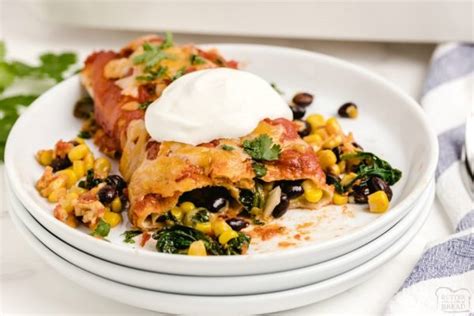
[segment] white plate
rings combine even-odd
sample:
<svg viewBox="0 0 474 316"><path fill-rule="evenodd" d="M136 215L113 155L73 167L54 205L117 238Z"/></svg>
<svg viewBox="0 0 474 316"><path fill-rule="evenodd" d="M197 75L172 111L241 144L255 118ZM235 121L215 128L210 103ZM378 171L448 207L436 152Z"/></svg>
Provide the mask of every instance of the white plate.
<svg viewBox="0 0 474 316"><path fill-rule="evenodd" d="M393 245L376 257L350 271L329 279L313 284L289 290L255 295L229 296L200 296L164 293L126 285L109 280L88 272L70 263L54 253L36 238L21 222L15 212L11 212L12 220L36 252L63 275L95 293L123 303L146 309L173 314L203 314L238 315L257 314L275 312L304 306L333 296L349 289L368 279L377 269L403 249L423 225L430 212L434 191L431 190L430 202L425 205L422 212L407 232L396 241Z"/></svg>
<svg viewBox="0 0 474 316"><path fill-rule="evenodd" d="M341 273L348 271L378 255L389 247L404 234L413 224L427 206L431 204L434 193L434 182L432 182L419 201L409 213L393 227L376 239L365 245L345 255L314 265L303 268L282 272L258 275L225 277L208 277L188 276L165 274L140 270L122 266L91 256L65 243L39 224L28 212L8 188L8 194L12 209L21 220L24 225L44 244L62 258L83 269L114 281L151 290L183 294L200 295L246 295L286 290L311 284L333 277Z"/></svg>
<svg viewBox="0 0 474 316"><path fill-rule="evenodd" d="M34 187L34 183L41 175L42 169L35 161L34 154L39 148L51 148L59 137L69 139L75 136L81 123L71 116L72 107L82 92L78 78L74 77L60 84L41 96L19 119L10 133L5 155L6 169L14 192L30 212L40 223L66 242L89 253L104 259L133 267L160 272L194 275L236 275L266 273L307 266L336 257L359 247L382 234L404 216L427 187L433 175L437 159L437 141L417 103L381 78L353 65L327 56L294 49L254 45L212 45L218 47L225 56L242 61L246 69L277 83L290 96L296 91L308 91L316 94L316 102L309 108L309 112L321 112L328 115L334 115L341 104L350 100L358 104L360 109L360 117L356 120L341 120L344 129L355 133L357 141L370 151L377 153L402 170L404 174L401 180L394 188L394 197L391 210L380 217L351 205L353 217L348 217L340 207L333 206L314 212L296 211L289 212L280 220L288 222L306 222L310 220L319 224L311 228L311 240L297 248L274 252L243 256L198 258L157 253L150 242L146 248L135 248L123 243L120 234L125 228L113 229L109 243L98 240L79 230L73 230L52 217L52 206L39 196ZM272 247L271 242L261 247L265 251Z"/></svg>

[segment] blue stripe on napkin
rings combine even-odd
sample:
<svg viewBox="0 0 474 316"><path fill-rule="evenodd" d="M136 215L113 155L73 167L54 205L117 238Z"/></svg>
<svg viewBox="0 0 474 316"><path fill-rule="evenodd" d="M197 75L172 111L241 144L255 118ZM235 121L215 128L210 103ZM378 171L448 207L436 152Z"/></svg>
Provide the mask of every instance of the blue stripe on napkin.
<svg viewBox="0 0 474 316"><path fill-rule="evenodd" d="M437 179L445 170L449 168L452 164L461 159L462 151L465 141L465 124L457 127L449 130L445 132L438 136L439 148L439 159L436 174Z"/></svg>

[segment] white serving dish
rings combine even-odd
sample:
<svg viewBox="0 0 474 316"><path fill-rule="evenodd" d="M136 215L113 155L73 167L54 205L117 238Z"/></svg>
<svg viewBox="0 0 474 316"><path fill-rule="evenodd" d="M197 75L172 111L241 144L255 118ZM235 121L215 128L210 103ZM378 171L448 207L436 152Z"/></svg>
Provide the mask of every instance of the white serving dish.
<svg viewBox="0 0 474 316"><path fill-rule="evenodd" d="M173 293L195 295L248 295L286 290L311 284L330 278L350 270L375 257L387 249L406 233L432 201L434 194L434 182L433 181L416 204L403 219L382 235L369 243L353 251L339 257L307 267L281 272L257 275L221 277L184 276L145 271L123 266L97 258L72 247L55 236L36 221L23 206L9 189L8 194L12 209L22 222L42 243L59 256L73 264L87 271L101 276L110 280L146 289Z"/></svg>
<svg viewBox="0 0 474 316"><path fill-rule="evenodd" d="M435 192L431 189L431 198L422 208L422 212L406 233L401 236L393 245L379 255L363 264L347 272L320 282L290 290L254 295L228 296L210 296L174 294L143 289L112 281L97 275L88 272L72 264L54 253L36 238L26 227L17 216L15 212L10 212L14 223L36 252L58 271L66 277L99 295L124 303L145 309L174 314L193 314L244 315L276 312L299 307L323 300L347 290L366 280L374 274L376 270L393 257L406 246L422 226L430 213L431 205Z"/></svg>
<svg viewBox="0 0 474 316"><path fill-rule="evenodd" d="M347 253L378 237L390 228L408 212L426 189L433 175L437 160L437 141L421 109L416 102L384 79L354 65L328 56L295 49L257 45L228 44L224 45L208 45L219 48L224 56L241 61L244 69L256 73L271 82L276 82L290 96L297 91L308 91L316 95L316 102L308 109L309 113L318 111L326 115L334 115L341 104L350 100L360 105L360 117L356 120L340 120L344 129L355 133L357 141L367 149L380 155L402 170L404 174L401 180L394 188L394 197L390 211L380 216L372 214L359 207L351 206L354 217L338 216L344 213L340 207L332 206L315 212L299 211L287 213L281 220L289 223L303 217L303 221L313 220L320 214L336 215L328 222L322 222L311 230L311 241L297 248L243 256L198 258L157 253L151 244L144 248L135 248L123 243L120 235L126 228L115 229L109 237L110 243L93 238L83 231L71 229L52 216L52 206L39 196L34 187L34 183L41 175L42 169L35 161L34 154L39 149L52 147L58 138L71 139L76 135L81 123L71 115L73 105L83 92L80 86L78 77L70 78L50 90L37 99L20 118L12 129L6 148L5 160L7 174L13 190L22 203L41 224L67 243L97 257L131 267L158 272L193 275L246 275L275 272L312 265ZM271 244L263 250L276 249Z"/></svg>

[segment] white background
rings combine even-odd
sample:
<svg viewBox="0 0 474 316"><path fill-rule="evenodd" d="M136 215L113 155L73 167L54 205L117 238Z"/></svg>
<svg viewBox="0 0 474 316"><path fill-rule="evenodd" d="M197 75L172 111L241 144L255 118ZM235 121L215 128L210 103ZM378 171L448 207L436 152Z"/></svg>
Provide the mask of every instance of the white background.
<svg viewBox="0 0 474 316"><path fill-rule="evenodd" d="M155 315L155 313L137 309L93 294L71 282L50 268L25 242L12 225L5 203L2 181L3 166L0 165L0 276L0 314L73 314ZM180 42L207 43L212 42L248 42L296 47L324 53L351 61L381 75L397 85L410 95L418 99L431 54L434 48L432 44L401 44L321 41L311 40L247 38L232 36L203 36L180 34L175 34L175 41ZM47 50L59 51L70 50L78 52L82 58L95 49L118 48L141 33L121 31L102 31L91 29L87 30L56 25L41 20L21 4L13 1L3 2L0 8L0 38L6 41L9 57L33 62L40 52ZM382 313L387 302L400 286L413 267L428 242L444 237L450 232L446 219L439 205L436 201L429 219L413 241L398 256L388 263L369 281L340 295L312 305L280 314L303 315L325 314L378 315Z"/></svg>

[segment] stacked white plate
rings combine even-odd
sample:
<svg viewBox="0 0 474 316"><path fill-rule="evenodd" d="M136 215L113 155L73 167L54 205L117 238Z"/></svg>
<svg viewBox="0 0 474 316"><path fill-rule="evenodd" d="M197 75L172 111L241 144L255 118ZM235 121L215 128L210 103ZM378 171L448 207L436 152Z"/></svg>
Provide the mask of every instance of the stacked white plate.
<svg viewBox="0 0 474 316"><path fill-rule="evenodd" d="M361 205L330 206L318 211L291 210L277 222L292 232L300 224L310 222L314 223L307 232L307 237L299 242L278 239L251 245L250 254L242 256L220 257L193 257L157 253L151 240L143 249L137 244L125 244L121 235L127 228L127 222L112 230L107 242L91 237L86 230L72 229L53 217L52 208L35 190L34 185L43 172L33 156L37 150L52 147L57 140L74 138L80 128L80 122L72 117L73 105L83 93L77 76L66 80L43 95L22 115L13 128L7 144L5 162L11 214L16 225L37 252L68 278L101 295L142 308L171 313L255 314L272 312L299 307L324 299L351 288L366 279L407 245L423 224L428 215L434 194L433 176L437 158L437 146L436 139L417 103L381 78L351 64L323 55L286 48L252 45L210 45L218 48L226 57L239 60L246 70L253 72L278 85L289 97L299 90L315 94L316 100L307 111L334 115L341 104L351 100L359 105L360 117L355 120L340 120L344 130L353 132L357 141L367 150L378 154L403 171L402 180L394 186L394 195L389 212L379 215L370 213ZM283 240L292 247L281 248Z"/></svg>

